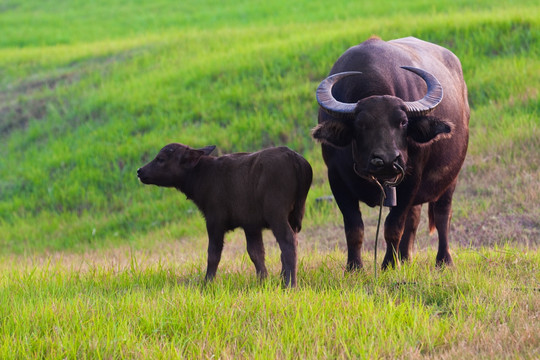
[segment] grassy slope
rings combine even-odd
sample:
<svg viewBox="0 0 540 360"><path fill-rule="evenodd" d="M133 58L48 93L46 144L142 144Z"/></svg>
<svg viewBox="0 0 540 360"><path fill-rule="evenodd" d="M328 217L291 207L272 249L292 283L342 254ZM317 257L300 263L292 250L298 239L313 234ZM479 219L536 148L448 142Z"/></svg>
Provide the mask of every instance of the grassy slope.
<svg viewBox="0 0 540 360"><path fill-rule="evenodd" d="M524 186L539 172L536 164L524 163L538 149L538 47L538 8L526 3L510 7L478 4L453 14L457 1L445 8L425 7L421 1L404 11L397 4L375 9L351 4L330 11L311 3L291 10L280 4L259 6L250 4L202 6L202 10L190 10L191 6L162 3L151 5L93 4L83 3L52 7L47 3L19 6L7 2L1 15L4 26L0 52L0 157L0 210L1 252L21 252L94 247L124 242L147 243L146 232L166 228L170 229L169 239L204 231L194 206L170 190L139 186L134 172L168 142L177 141L194 146L216 144L221 152L252 150L283 143L306 155L318 173L309 199L329 193L318 149L308 135L316 120L315 86L343 50L375 33L385 38L413 35L448 46L462 59L471 94L472 116L471 163L464 176L472 179L467 191L481 196L468 204L469 193L462 193L455 210L462 219L490 209L494 190L500 183L482 172L490 171L493 152L500 168L517 162L517 176L527 176ZM539 213L537 192L515 199L516 195L527 193L523 186L506 192L502 204L511 203L510 214L525 214L525 222ZM310 207L307 221L322 222L318 210ZM301 10L303 21L293 21ZM480 185L474 182L480 177L486 178ZM515 179L505 177L512 187Z"/></svg>
<svg viewBox="0 0 540 360"><path fill-rule="evenodd" d="M330 9L314 2L235 2L137 2L0 2L0 164L0 357L129 357L264 357L427 357L533 357L540 346L538 279L540 263L538 256L540 201L538 188L540 48L540 7L533 2L455 1L442 5L416 0L404 7L402 1L371 5L345 1ZM340 216L333 205L315 206L314 197L330 194L318 149L308 136L316 120L314 89L343 50L375 33L385 39L413 35L448 46L462 59L472 107L470 151L455 198L452 240L457 269L433 272L433 250L421 251L413 264L373 279L370 252L366 254L366 275L343 276L344 247ZM230 235L216 284L200 289L205 257L204 225L194 206L173 190L140 186L134 171L170 140L197 146L215 143L222 152L251 150L282 143L304 153L316 170L300 243L300 291L284 292L278 288L279 254L272 238L267 238L271 279L263 286L257 284L239 232ZM371 249L375 210L364 207ZM460 250L456 244L470 245L510 244L488 250ZM421 230L420 247L435 241Z"/></svg>

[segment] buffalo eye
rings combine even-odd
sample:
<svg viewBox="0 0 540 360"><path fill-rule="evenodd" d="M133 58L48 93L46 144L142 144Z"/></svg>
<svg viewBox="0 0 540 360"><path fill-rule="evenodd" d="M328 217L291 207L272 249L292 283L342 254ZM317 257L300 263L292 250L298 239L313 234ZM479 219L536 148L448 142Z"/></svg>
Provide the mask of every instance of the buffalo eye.
<svg viewBox="0 0 540 360"><path fill-rule="evenodd" d="M156 158L156 161L158 165L163 165L165 161L164 158L160 157Z"/></svg>
<svg viewBox="0 0 540 360"><path fill-rule="evenodd" d="M408 123L408 119L406 118L402 118L404 119L401 119L400 123L400 127L402 127L402 128L407 126Z"/></svg>

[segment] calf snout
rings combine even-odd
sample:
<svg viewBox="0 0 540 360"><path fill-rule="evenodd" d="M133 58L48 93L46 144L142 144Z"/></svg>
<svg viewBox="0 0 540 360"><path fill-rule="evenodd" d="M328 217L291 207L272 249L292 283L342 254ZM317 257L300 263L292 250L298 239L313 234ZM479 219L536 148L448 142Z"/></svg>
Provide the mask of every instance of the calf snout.
<svg viewBox="0 0 540 360"><path fill-rule="evenodd" d="M140 181L145 184L148 182L147 178L144 173L143 168L138 168L137 171L137 176L139 180Z"/></svg>

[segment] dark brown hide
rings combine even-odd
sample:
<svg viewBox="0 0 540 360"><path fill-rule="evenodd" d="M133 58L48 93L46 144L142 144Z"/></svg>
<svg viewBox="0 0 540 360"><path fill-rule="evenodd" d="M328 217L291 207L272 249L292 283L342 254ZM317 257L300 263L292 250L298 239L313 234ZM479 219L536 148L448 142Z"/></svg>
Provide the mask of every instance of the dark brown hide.
<svg viewBox="0 0 540 360"><path fill-rule="evenodd" d="M398 258L407 259L411 256L422 204L429 202L431 225L437 228L439 236L439 247L436 259L437 265L453 263L448 247L448 233L451 215L452 195L467 151L469 112L467 90L459 60L452 52L440 46L411 37L387 42L373 38L349 49L334 64L330 75L352 71L362 73L344 77L336 83L330 96L339 105L333 110L321 105L317 125L312 135L322 143L322 155L327 166L330 185L337 203L343 215L348 251L347 269L352 270L362 267L361 248L364 238L364 227L358 202L361 201L372 207L378 205L380 193L378 186L365 179L372 175L381 181L393 179L399 174L399 167L405 168L406 176L397 189L397 206L392 207L386 219L384 233L388 247L381 267L394 266ZM404 66L421 69L433 76L442 87L443 98L424 111L411 111L411 103L413 108L424 103L423 98L427 91L426 82L419 76L402 68ZM353 158L359 175L353 170Z"/></svg>
<svg viewBox="0 0 540 360"><path fill-rule="evenodd" d="M312 180L312 169L308 162L297 153L285 147L271 148L253 153L238 153L217 157L209 156L215 147L212 146L196 150L181 144L169 144L160 151L155 159L137 171L138 176L142 183L168 187L174 187L181 191L196 204L205 217L209 239L206 280L214 279L221 256L225 233L238 227L243 228L246 236L248 254L255 265L258 276L262 278L267 276L262 230L268 228L273 231L282 252L282 275L286 286L295 286L297 269L297 245L296 234L300 231L305 207L305 202Z"/></svg>

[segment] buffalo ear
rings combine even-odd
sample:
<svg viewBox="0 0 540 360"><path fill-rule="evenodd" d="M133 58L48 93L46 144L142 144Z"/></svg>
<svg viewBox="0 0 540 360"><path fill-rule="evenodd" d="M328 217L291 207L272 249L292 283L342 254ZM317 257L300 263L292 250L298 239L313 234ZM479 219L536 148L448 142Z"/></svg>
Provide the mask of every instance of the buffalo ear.
<svg viewBox="0 0 540 360"><path fill-rule="evenodd" d="M211 146L206 146L202 148L198 149L198 150L203 152L204 154L208 156L209 155L215 150L216 146L214 145L209 145Z"/></svg>
<svg viewBox="0 0 540 360"><path fill-rule="evenodd" d="M349 145L352 141L354 132L352 124L345 121L328 120L323 122L318 125L312 130L312 134L313 138L324 144L331 145L335 147L345 147Z"/></svg>
<svg viewBox="0 0 540 360"><path fill-rule="evenodd" d="M213 145L212 146L208 146L198 149L194 149L188 148L183 154L180 160L180 163L188 168L192 168L196 166L200 160L203 155L208 155L217 147Z"/></svg>
<svg viewBox="0 0 540 360"><path fill-rule="evenodd" d="M202 150L190 149L186 149L186 150L183 154L180 160L181 165L185 166L187 168L192 168L196 166L200 160L203 155L205 155L205 154Z"/></svg>
<svg viewBox="0 0 540 360"><path fill-rule="evenodd" d="M407 129L407 136L415 142L419 144L427 144L448 137L452 129L452 125L435 117L424 116L422 117L414 118L409 121Z"/></svg>

